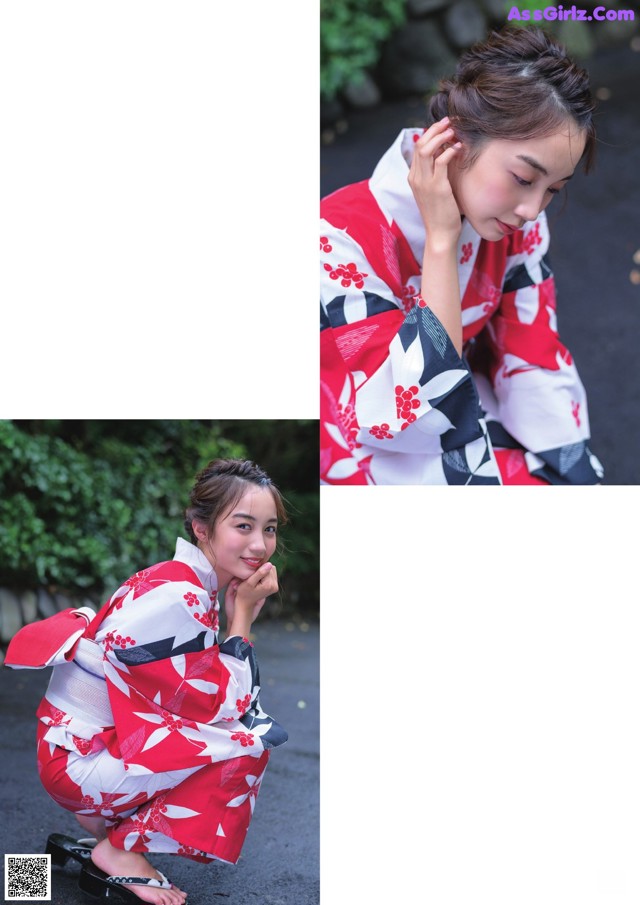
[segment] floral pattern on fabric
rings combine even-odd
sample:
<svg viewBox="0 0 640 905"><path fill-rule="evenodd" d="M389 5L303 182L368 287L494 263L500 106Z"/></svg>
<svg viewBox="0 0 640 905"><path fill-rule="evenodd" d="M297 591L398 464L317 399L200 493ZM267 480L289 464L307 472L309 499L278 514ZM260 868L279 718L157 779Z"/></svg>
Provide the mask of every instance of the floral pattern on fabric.
<svg viewBox="0 0 640 905"><path fill-rule="evenodd" d="M109 611L94 636L104 655L104 675L113 717L113 726L93 726L52 706L45 696L39 707L39 771L46 790L61 805L77 813L100 814L109 820L109 837L113 844L129 850L173 852L198 860L238 861L270 750L286 741L286 731L261 709L259 668L252 642L234 636L219 644L216 630L219 605L215 588L207 588L192 566L177 559L152 566L125 582L111 598ZM179 540L178 550L187 550L191 546Z"/></svg>

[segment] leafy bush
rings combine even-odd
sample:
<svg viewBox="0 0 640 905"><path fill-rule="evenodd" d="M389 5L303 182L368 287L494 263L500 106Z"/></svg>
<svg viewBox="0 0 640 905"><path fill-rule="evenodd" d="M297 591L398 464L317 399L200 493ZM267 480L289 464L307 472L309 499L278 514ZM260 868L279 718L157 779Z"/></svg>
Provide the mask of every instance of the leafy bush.
<svg viewBox="0 0 640 905"><path fill-rule="evenodd" d="M406 20L405 0L321 0L320 54L321 60L320 81L321 95L329 101L349 84L363 78L364 72L377 64L383 42Z"/></svg>
<svg viewBox="0 0 640 905"><path fill-rule="evenodd" d="M83 592L102 600L129 575L151 563L172 557L176 536L183 536L183 514L195 473L215 456L249 456L269 468L216 422L188 421L54 421L22 422L0 421L0 584L21 588L48 585L74 593ZM283 531L286 552L277 563L285 575L317 574L317 492L297 494L291 493L297 508L289 533L296 538L293 546ZM303 603L317 606L317 594L313 590ZM313 430L307 444L316 442ZM283 595L283 607L292 604Z"/></svg>

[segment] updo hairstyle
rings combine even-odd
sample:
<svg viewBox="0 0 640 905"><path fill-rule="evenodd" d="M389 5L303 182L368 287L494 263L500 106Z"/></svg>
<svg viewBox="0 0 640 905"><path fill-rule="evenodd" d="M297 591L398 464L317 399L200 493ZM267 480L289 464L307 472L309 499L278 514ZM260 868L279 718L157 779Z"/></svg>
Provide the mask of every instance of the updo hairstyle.
<svg viewBox="0 0 640 905"><path fill-rule="evenodd" d="M226 512L233 508L247 491L250 485L269 489L275 502L278 519L282 523L288 521L283 499L279 491L264 470L249 460L233 459L217 459L212 461L196 475L195 482L190 494L190 504L185 511L184 528L192 543L197 545L197 539L193 532L192 523L194 519L206 525L208 537L212 536L218 519Z"/></svg>
<svg viewBox="0 0 640 905"><path fill-rule="evenodd" d="M470 149L467 166L474 161L488 139L521 140L548 135L562 127L569 117L586 136L586 143L582 158L586 173L592 168L595 152L595 129L592 118L595 105L590 91L588 74L568 57L565 48L540 28L507 26L499 31L492 32L486 41L478 43L461 55L454 76L440 81L439 90L428 102L429 125L448 115L457 137Z"/></svg>

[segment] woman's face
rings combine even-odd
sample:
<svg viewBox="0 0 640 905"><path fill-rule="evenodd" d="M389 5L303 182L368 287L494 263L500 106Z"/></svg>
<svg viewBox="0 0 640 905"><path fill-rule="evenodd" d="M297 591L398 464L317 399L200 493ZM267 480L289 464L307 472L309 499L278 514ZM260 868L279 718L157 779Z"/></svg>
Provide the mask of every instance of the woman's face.
<svg viewBox="0 0 640 905"><path fill-rule="evenodd" d="M490 140L482 148L477 158L468 168L464 168L464 160L449 167L450 180L459 209L483 239L496 241L522 227L526 221L533 221L567 183L582 155L587 137L572 121L568 122L557 131L547 136L522 140Z"/></svg>
<svg viewBox="0 0 640 905"><path fill-rule="evenodd" d="M214 568L220 587L225 587L233 577L244 580L250 577L260 565L268 561L275 551L277 526L277 512L273 495L269 489L252 486L238 502L218 519L212 535L202 545L202 549Z"/></svg>

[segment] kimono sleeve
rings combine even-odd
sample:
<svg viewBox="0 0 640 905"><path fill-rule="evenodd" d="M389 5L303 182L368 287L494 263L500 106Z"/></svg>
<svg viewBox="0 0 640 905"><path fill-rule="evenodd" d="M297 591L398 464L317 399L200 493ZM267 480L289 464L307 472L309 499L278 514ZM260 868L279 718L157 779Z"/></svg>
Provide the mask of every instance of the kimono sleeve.
<svg viewBox="0 0 640 905"><path fill-rule="evenodd" d="M561 341L557 329L555 285L548 254L549 234L546 217L543 211L536 221L514 236L505 274L501 303L490 324L494 358L492 381L497 404L497 419L511 436L527 450L525 456L529 472L553 484L596 484L602 479L602 467L590 448L590 434L586 394L571 354Z"/></svg>
<svg viewBox="0 0 640 905"><path fill-rule="evenodd" d="M257 702L259 688L255 654L251 645L243 639L231 639L232 644L219 645L212 625L211 602L204 589L187 581L172 581L156 586L138 597L131 591L123 598L120 609L106 620L96 638L105 650L105 673L121 756L132 772L166 771L199 766L208 761L223 760L248 753L240 739L247 734L240 723ZM257 757L266 746L261 744L259 735L268 733L270 725L264 723L251 744Z"/></svg>
<svg viewBox="0 0 640 905"><path fill-rule="evenodd" d="M429 307L418 299L421 275L405 239L394 225L379 218L369 226L371 233L357 242L347 229L338 228L326 219L321 223L321 479L328 484L436 484L499 483L497 467L491 453L477 392L467 362L458 355L445 329Z"/></svg>

